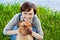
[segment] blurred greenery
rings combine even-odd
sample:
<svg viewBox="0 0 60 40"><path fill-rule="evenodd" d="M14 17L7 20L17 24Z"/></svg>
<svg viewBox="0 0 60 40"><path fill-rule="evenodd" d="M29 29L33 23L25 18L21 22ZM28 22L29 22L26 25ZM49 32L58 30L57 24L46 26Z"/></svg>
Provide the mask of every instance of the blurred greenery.
<svg viewBox="0 0 60 40"><path fill-rule="evenodd" d="M37 6L37 15L41 22L42 28L43 28L44 36L44 40L60 40L60 11L54 11L49 8L43 7L41 7ZM10 40L9 37L10 36L3 35L3 30L5 26L10 20L14 15L20 12L20 4L12 4L14 5L7 4L9 5L0 4L0 40Z"/></svg>

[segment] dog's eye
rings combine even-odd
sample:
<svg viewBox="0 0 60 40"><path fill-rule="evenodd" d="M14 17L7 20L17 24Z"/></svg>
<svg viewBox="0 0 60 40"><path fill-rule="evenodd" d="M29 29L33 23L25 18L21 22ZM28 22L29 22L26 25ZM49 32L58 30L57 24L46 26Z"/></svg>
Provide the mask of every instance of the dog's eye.
<svg viewBox="0 0 60 40"><path fill-rule="evenodd" d="M26 27L24 24L23 27Z"/></svg>

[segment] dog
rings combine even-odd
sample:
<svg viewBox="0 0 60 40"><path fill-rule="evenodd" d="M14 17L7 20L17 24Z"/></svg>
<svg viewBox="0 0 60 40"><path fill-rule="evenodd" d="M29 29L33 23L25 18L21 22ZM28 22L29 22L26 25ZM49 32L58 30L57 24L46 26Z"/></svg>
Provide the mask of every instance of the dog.
<svg viewBox="0 0 60 40"><path fill-rule="evenodd" d="M31 28L32 30L32 24L24 21L19 21L18 24L18 30L16 38L16 40L33 40L33 37L31 36L32 32Z"/></svg>

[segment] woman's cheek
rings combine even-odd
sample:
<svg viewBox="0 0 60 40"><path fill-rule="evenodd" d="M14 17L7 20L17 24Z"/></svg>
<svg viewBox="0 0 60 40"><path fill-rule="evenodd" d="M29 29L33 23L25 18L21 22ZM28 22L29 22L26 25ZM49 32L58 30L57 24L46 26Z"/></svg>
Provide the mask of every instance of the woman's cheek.
<svg viewBox="0 0 60 40"><path fill-rule="evenodd" d="M22 15L23 18L25 18L25 15Z"/></svg>
<svg viewBox="0 0 60 40"><path fill-rule="evenodd" d="M33 19L33 15L32 14L31 19Z"/></svg>

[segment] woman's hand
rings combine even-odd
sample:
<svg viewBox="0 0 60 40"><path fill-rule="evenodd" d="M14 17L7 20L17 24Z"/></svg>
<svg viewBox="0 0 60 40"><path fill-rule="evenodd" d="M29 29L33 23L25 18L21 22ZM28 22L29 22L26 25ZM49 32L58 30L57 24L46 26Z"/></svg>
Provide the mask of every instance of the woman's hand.
<svg viewBox="0 0 60 40"><path fill-rule="evenodd" d="M32 32L32 36L39 40L42 40L43 38L43 36L39 34L34 32L33 30Z"/></svg>
<svg viewBox="0 0 60 40"><path fill-rule="evenodd" d="M17 34L18 30L9 30L8 32L7 30L7 35L12 35Z"/></svg>

